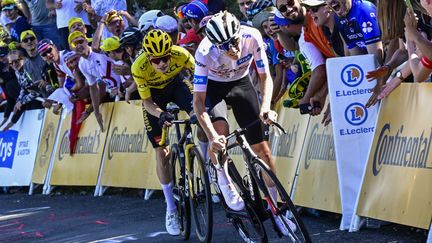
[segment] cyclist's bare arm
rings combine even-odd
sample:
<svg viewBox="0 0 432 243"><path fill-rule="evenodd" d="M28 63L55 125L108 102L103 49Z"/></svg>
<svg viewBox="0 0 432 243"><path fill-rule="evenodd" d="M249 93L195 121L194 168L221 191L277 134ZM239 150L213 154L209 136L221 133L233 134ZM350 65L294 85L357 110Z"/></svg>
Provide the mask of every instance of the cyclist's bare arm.
<svg viewBox="0 0 432 243"><path fill-rule="evenodd" d="M194 92L193 99L193 108L196 115L200 124L206 135L209 140L213 140L214 138L218 136L218 134L213 126L209 115L206 111L205 106L206 92Z"/></svg>
<svg viewBox="0 0 432 243"><path fill-rule="evenodd" d="M164 111L152 100L151 96L143 100L144 108L145 108L147 112L156 117L160 117L160 114Z"/></svg>
<svg viewBox="0 0 432 243"><path fill-rule="evenodd" d="M263 96L260 112L260 118L266 123L271 123L271 121L275 121L277 118L277 113L273 111L271 112L270 106L271 104L271 98L273 90L273 82L271 76L272 75L268 75L265 73L259 73L259 77L261 81L262 98ZM267 114L267 118L264 118L264 114Z"/></svg>

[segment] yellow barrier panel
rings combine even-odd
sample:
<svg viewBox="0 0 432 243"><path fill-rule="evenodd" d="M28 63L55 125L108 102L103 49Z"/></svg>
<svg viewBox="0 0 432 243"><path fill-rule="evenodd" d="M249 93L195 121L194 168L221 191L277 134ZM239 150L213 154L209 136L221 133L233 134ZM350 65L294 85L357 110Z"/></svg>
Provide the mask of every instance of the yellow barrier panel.
<svg viewBox="0 0 432 243"><path fill-rule="evenodd" d="M270 139L272 150L276 165L277 172L277 176L288 193L291 194L291 192L301 153L304 139L309 121L309 115L300 115L300 114L298 109L282 108L279 113L279 117L278 119L280 123L287 132L287 134L283 134L277 137L272 132L270 135Z"/></svg>
<svg viewBox="0 0 432 243"><path fill-rule="evenodd" d="M44 123L37 152L35 163L32 176L32 183L43 184L45 183L45 181L54 148L54 145L59 125L60 115L55 115L51 110L45 109L46 114Z"/></svg>
<svg viewBox="0 0 432 243"><path fill-rule="evenodd" d="M142 111L141 101L135 101L131 105L123 101L121 102L116 102L114 106L113 116L108 134L106 150L104 157L104 163L102 171L101 185L104 186L153 189L160 189L160 184L156 172L155 151L147 138Z"/></svg>
<svg viewBox="0 0 432 243"><path fill-rule="evenodd" d="M104 128L106 131L102 133L96 120L93 114L90 115L83 124L79 133L75 154L72 156L69 155L69 140L68 135L71 122L71 115L67 115L65 119L62 122L60 133L60 140L56 149L54 164L49 185L65 185L88 186L92 186L96 185L105 145L105 143L110 122L113 108L113 103L105 103L100 106L100 111L104 120Z"/></svg>
<svg viewBox="0 0 432 243"><path fill-rule="evenodd" d="M432 95L432 84L403 84L382 102L379 117L362 187L357 210L357 214L359 215L426 229L430 227L432 215L432 158L429 157L432 139L432 114L430 110L430 99Z"/></svg>
<svg viewBox="0 0 432 243"><path fill-rule="evenodd" d="M311 117L305 138L305 142L300 161L300 166L298 178L295 189L295 193L294 200L295 204L303 206L332 212L341 213L341 209L340 196L338 182L333 134L331 123L325 128L321 123L323 113L319 116Z"/></svg>

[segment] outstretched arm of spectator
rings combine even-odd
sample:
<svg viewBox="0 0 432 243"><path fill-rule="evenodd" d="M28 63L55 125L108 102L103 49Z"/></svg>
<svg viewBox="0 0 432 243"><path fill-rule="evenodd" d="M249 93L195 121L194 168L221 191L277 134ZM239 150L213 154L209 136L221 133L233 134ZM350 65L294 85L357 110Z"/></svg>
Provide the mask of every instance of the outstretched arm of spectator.
<svg viewBox="0 0 432 243"><path fill-rule="evenodd" d="M275 76L273 80L273 93L271 98L271 102L272 106L276 103L278 99L277 98L282 88L283 79L284 75L283 74L284 70L283 65L284 64L280 63L275 66Z"/></svg>
<svg viewBox="0 0 432 243"><path fill-rule="evenodd" d="M27 18L27 21L30 25L31 23L32 18L31 13L28 6L25 1L21 0L18 1L20 8L20 9L23 13L26 18Z"/></svg>
<svg viewBox="0 0 432 243"><path fill-rule="evenodd" d="M129 25L136 26L137 28L138 24L138 23L136 19L126 11L122 10L119 10L117 13L120 15L125 17L128 22Z"/></svg>
<svg viewBox="0 0 432 243"><path fill-rule="evenodd" d="M77 92L82 88L84 87L85 83L85 78L81 72L80 73L79 69L75 69L74 74L75 85L71 88L71 91L76 92Z"/></svg>
<svg viewBox="0 0 432 243"><path fill-rule="evenodd" d="M394 78L384 85L382 90L379 94L377 98L380 100L381 100L387 97L391 92L398 87L403 80L397 77L394 77ZM403 77L406 77L410 75L411 73L410 65L407 63L405 63L403 67L400 71L401 72Z"/></svg>
<svg viewBox="0 0 432 243"><path fill-rule="evenodd" d="M303 98L301 99L300 104L310 103L310 99L314 96L315 96L318 91L324 86L322 85L327 85L326 65L322 64L317 67L312 71L310 80L307 89ZM317 115L321 112L316 110L313 114L313 115ZM325 104L321 103L321 107ZM311 105L313 108L313 103Z"/></svg>
<svg viewBox="0 0 432 243"><path fill-rule="evenodd" d="M416 51L415 43L411 40L407 39L407 47L409 55L409 57L408 62L410 66L410 68L414 77L414 82L422 82L426 81L429 76L431 72L431 70L426 68L422 63L421 61L422 55L421 53L418 53L418 48Z"/></svg>
<svg viewBox="0 0 432 243"><path fill-rule="evenodd" d="M103 31L106 25L106 21L107 15L106 13L99 22L93 37L92 46L92 50L95 52L100 52L101 39Z"/></svg>
<svg viewBox="0 0 432 243"><path fill-rule="evenodd" d="M370 54L374 54L380 65L383 63L384 56L383 49L383 45L382 41L378 41L378 42L373 43L366 46L369 55Z"/></svg>
<svg viewBox="0 0 432 243"><path fill-rule="evenodd" d="M100 97L98 84L94 84L89 86L90 94L91 99L93 108L94 110L94 114L102 132L104 132L104 129L102 116L100 113L99 107L100 103Z"/></svg>
<svg viewBox="0 0 432 243"><path fill-rule="evenodd" d="M405 36L410 39L413 40L422 53L424 55L430 60L432 60L432 42L431 42L420 33L417 29L417 20L415 14L409 10L407 10L404 20L405 24Z"/></svg>

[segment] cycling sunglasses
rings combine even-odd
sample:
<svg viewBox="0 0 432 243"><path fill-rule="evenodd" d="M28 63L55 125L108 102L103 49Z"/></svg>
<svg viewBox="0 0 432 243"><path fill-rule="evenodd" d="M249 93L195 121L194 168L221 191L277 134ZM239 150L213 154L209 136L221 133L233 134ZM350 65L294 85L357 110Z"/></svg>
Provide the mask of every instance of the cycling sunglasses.
<svg viewBox="0 0 432 243"><path fill-rule="evenodd" d="M234 47L238 47L238 46L240 42L240 38L238 37L234 37L224 43L218 44L217 45L218 49L222 50L223 51L228 51L232 48Z"/></svg>
<svg viewBox="0 0 432 243"><path fill-rule="evenodd" d="M166 56L153 58L150 58L150 62L151 62L157 65L161 63L162 62L166 63L170 60L171 56L169 55Z"/></svg>
<svg viewBox="0 0 432 243"><path fill-rule="evenodd" d="M289 1L285 4L280 5L278 9L281 12L279 13L283 13L287 11L288 9L288 7L293 7L295 2L293 1L295 0L287 0Z"/></svg>
<svg viewBox="0 0 432 243"><path fill-rule="evenodd" d="M21 41L24 43L26 43L31 42L35 40L36 40L36 38L32 36L27 38L26 38Z"/></svg>
<svg viewBox="0 0 432 243"><path fill-rule="evenodd" d="M53 48L51 47L49 48L44 52L40 54L42 57L45 57L53 51Z"/></svg>

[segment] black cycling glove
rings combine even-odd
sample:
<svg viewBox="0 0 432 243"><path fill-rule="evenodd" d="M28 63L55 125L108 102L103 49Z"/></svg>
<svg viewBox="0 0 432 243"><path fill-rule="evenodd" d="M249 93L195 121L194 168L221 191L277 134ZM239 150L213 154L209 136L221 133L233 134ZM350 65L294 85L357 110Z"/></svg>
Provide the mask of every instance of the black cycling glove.
<svg viewBox="0 0 432 243"><path fill-rule="evenodd" d="M163 126L165 122L165 121L170 122L174 120L174 116L170 113L165 111L161 113L159 119L158 123L162 128Z"/></svg>

